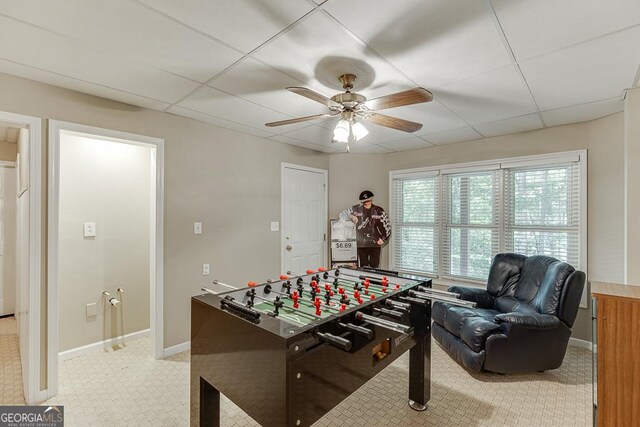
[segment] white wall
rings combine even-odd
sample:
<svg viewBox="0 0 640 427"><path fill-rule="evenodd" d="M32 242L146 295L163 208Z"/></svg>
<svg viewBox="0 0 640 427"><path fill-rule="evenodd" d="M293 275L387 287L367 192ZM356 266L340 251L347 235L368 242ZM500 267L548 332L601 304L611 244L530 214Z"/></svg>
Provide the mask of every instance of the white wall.
<svg viewBox="0 0 640 427"><path fill-rule="evenodd" d="M66 350L149 328L150 272L151 156L151 148L73 135L62 131L60 141L60 181L58 263L60 333L60 351ZM119 286L125 290L122 305L115 311L102 296L103 289L115 297ZM97 232L95 237L83 237L84 222L95 222ZM97 303L98 317L87 317L85 304Z"/></svg>

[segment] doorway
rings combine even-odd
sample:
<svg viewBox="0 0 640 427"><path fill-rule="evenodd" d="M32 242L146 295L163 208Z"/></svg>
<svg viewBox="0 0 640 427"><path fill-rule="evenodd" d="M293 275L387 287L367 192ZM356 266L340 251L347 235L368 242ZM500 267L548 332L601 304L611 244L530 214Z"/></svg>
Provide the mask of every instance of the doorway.
<svg viewBox="0 0 640 427"><path fill-rule="evenodd" d="M292 272L292 274L304 274L307 269L315 269L326 266L327 255L326 244L328 217L328 171L304 166L282 163L281 172L281 272Z"/></svg>
<svg viewBox="0 0 640 427"><path fill-rule="evenodd" d="M0 125L2 137L0 143L0 158L8 161L0 162L2 172L0 189L2 214L2 260L2 313L7 314L12 311L11 324L12 331L17 337L13 342L14 349L10 354L19 357L17 364L11 365L16 369L20 369L22 386L14 397L23 399L22 403L33 404L44 399L40 381L41 363L46 359L42 352L40 327L41 311L40 299L41 291L41 198L41 119L35 117L0 111ZM16 215L11 213L12 207Z"/></svg>
<svg viewBox="0 0 640 427"><path fill-rule="evenodd" d="M58 388L58 362L93 351L111 351L126 348L126 341L150 335L150 354L157 359L163 357L162 289L163 239L163 139L56 121L49 121L49 198L48 281L49 351L48 366L49 396L56 396Z"/></svg>

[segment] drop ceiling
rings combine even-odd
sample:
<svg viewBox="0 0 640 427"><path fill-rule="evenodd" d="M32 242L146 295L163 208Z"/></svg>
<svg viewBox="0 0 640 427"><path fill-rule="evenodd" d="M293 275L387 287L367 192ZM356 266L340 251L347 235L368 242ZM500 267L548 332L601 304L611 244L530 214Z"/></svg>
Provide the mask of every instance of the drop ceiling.
<svg viewBox="0 0 640 427"><path fill-rule="evenodd" d="M335 119L267 129L263 123L325 112L323 106L284 90L285 86L306 86L330 97L341 90L337 75L350 72L359 76L355 89L369 99L419 85L433 91L434 102L387 110L383 113L425 124L415 135L368 124L370 136L352 146L352 152L385 153L431 147L594 119L623 110L622 91L638 85L640 57L640 2L636 0L404 0L400 1L378 0L218 0L3 0L0 4L0 73L15 75L127 103L179 115L264 138L266 144L278 141L329 153L343 151L343 146L329 143Z"/></svg>

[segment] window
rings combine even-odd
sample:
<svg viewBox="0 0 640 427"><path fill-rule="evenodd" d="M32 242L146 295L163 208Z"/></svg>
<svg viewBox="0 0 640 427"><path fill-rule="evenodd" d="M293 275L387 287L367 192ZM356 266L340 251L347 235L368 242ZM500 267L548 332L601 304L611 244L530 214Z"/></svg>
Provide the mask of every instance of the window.
<svg viewBox="0 0 640 427"><path fill-rule="evenodd" d="M444 216L445 226L443 232L443 276L458 277L480 280L487 277L492 256L497 252L499 243L498 223L498 190L499 186L497 171L445 175L443 194L445 203Z"/></svg>
<svg viewBox="0 0 640 427"><path fill-rule="evenodd" d="M406 271L431 274L437 274L438 268L438 183L439 177L434 175L417 178L401 178L393 181L393 193L397 199L392 204L397 207L394 215L396 220L392 229L392 244L395 248L393 263L397 268Z"/></svg>
<svg viewBox="0 0 640 427"><path fill-rule="evenodd" d="M506 250L527 255L536 254L546 254L567 262L575 266L579 266L580 211L579 196L579 168L577 164L555 166L509 169L505 170L506 192L505 198L506 228Z"/></svg>
<svg viewBox="0 0 640 427"><path fill-rule="evenodd" d="M391 244L391 269L442 278L451 278L482 282L487 279L492 257L499 252L514 252L527 255L538 254L553 256L578 268L585 270L586 189L581 184L586 163L586 152L572 153L554 155L536 156L429 169L391 172L391 219L394 232Z"/></svg>

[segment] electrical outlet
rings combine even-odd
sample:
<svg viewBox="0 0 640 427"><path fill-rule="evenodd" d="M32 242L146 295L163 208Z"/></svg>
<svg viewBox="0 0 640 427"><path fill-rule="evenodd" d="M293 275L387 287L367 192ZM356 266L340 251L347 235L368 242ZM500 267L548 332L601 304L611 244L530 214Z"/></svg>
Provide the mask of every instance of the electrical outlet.
<svg viewBox="0 0 640 427"><path fill-rule="evenodd" d="M272 221L270 225L270 229L272 232L276 232L279 231L279 222L275 221Z"/></svg>
<svg viewBox="0 0 640 427"><path fill-rule="evenodd" d="M96 235L96 223L91 222L87 222L83 224L83 236L86 237L95 237Z"/></svg>
<svg viewBox="0 0 640 427"><path fill-rule="evenodd" d="M203 264L202 267L202 275L205 276L210 274L210 264Z"/></svg>

